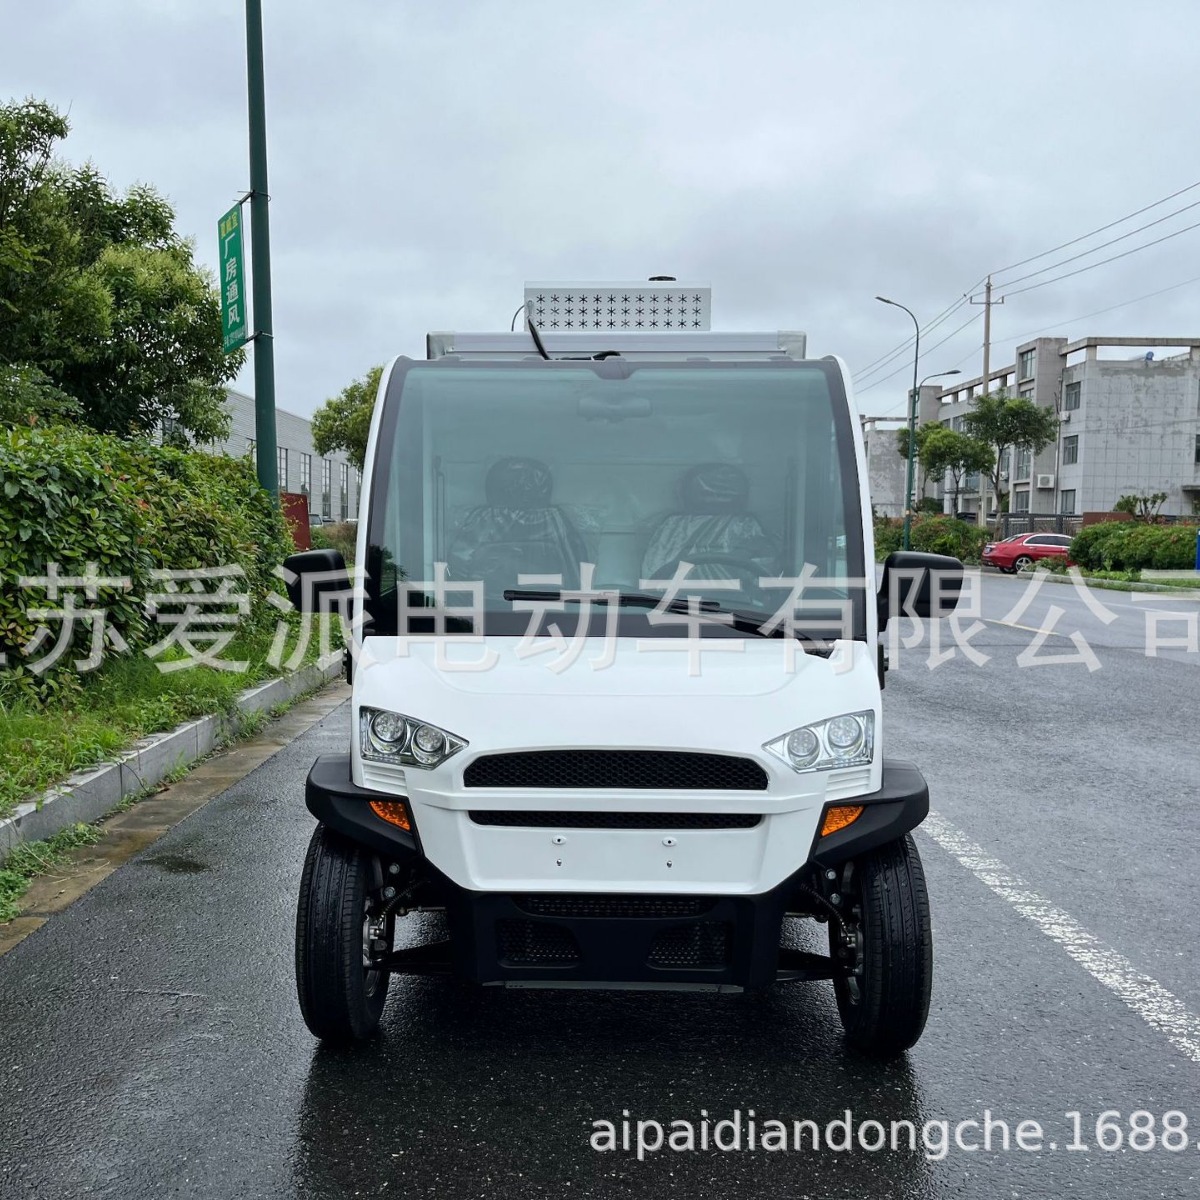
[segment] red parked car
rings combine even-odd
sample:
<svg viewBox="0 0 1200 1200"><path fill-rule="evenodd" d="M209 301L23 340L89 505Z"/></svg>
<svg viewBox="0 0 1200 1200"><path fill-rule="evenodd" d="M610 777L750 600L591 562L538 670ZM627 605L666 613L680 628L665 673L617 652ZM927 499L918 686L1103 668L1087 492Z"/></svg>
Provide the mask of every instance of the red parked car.
<svg viewBox="0 0 1200 1200"><path fill-rule="evenodd" d="M1012 574L1029 566L1036 560L1053 557L1069 561L1068 555L1072 536L1052 533L1025 533L1011 536L998 543L987 543L982 555L982 563Z"/></svg>

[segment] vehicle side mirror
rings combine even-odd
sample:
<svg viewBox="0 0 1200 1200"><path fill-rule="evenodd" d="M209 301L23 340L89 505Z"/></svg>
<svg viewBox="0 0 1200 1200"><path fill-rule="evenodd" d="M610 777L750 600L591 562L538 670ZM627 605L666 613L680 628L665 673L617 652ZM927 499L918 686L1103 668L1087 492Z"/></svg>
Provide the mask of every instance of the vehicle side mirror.
<svg viewBox="0 0 1200 1200"><path fill-rule="evenodd" d="M300 612L318 612L322 610L321 597L328 594L347 593L351 587L351 580L342 553L335 549L315 549L289 555L284 561L283 566L288 575L286 590L292 605Z"/></svg>
<svg viewBox="0 0 1200 1200"><path fill-rule="evenodd" d="M877 598L878 623L881 632L892 617L938 618L950 615L955 611L960 597L964 573L963 565L956 557L916 551L897 551L890 554L883 566Z"/></svg>

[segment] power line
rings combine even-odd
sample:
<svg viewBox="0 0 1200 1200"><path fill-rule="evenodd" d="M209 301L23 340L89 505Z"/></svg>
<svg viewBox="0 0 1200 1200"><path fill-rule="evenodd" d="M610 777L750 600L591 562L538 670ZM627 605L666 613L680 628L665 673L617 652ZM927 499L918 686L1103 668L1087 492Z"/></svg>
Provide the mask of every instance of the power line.
<svg viewBox="0 0 1200 1200"><path fill-rule="evenodd" d="M994 276L1002 274L1079 243L1128 221L1199 187L1200 180L1135 211L1084 234L1068 240L1040 253L1018 261L994 272ZM1199 201L1180 208L1174 212L1091 249L1003 285L1007 287L1098 251L1123 239L1199 205ZM854 380L862 381L886 367L914 343L914 338L910 337L888 352L852 373ZM945 321L964 305L983 279L979 279L961 298L950 305L921 330L922 335L928 333ZM1091 265L1100 266L1124 256L1118 255ZM1068 273L1055 278L1067 278L1089 268L1084 268L1079 271ZM1158 244L1164 237L1135 249L1141 249ZM1196 226L1190 226L1176 233L1186 232ZM1055 280L1047 280L1035 286L1042 286ZM890 378L897 372L893 372L884 378ZM1005 294L1017 295L1018 291ZM1027 288L1019 291L1033 290Z"/></svg>
<svg viewBox="0 0 1200 1200"><path fill-rule="evenodd" d="M1072 239L1047 250L993 272L996 275L1015 269L1078 243L1136 217L1200 186L1200 180L1157 201L1123 217L1100 227L1088 233Z"/></svg>
<svg viewBox="0 0 1200 1200"><path fill-rule="evenodd" d="M1200 281L1200 275L1161 289L1067 320L1016 335L1005 335L1006 340L1020 342L1043 333L1050 329L1060 329L1088 319L1127 307L1148 299L1156 297ZM959 366L964 359L954 365Z"/></svg>
<svg viewBox="0 0 1200 1200"><path fill-rule="evenodd" d="M863 367L853 374L859 377L863 377L886 365L897 356L914 344L914 337L910 336L901 343L875 360ZM965 295L942 311L928 327L922 327L921 332L926 333L935 323L945 319L965 303Z"/></svg>
<svg viewBox="0 0 1200 1200"><path fill-rule="evenodd" d="M872 373L892 360L899 354L914 344L914 338L910 336L897 346L883 355L855 371L851 373L860 378ZM941 324L966 303L970 295L982 280L982 278L942 311L926 325L921 328L921 334L925 335Z"/></svg>
<svg viewBox="0 0 1200 1200"><path fill-rule="evenodd" d="M1173 218L1200 205L1199 199L1157 219L1108 241L1010 281L1002 286L1007 288L1031 278L1090 255Z"/></svg>
<svg viewBox="0 0 1200 1200"><path fill-rule="evenodd" d="M1176 231L1095 263L1087 265L1051 278L1005 293L1005 297L1018 295L1066 279L1157 245L1200 227L1200 221Z"/></svg>
<svg viewBox="0 0 1200 1200"><path fill-rule="evenodd" d="M932 352L952 339L959 333L975 322L981 319L983 315L981 311L974 315L940 341L929 347L927 352ZM906 369L907 364L903 364L889 374L863 387L855 389L860 393L870 390L892 378L901 371Z"/></svg>

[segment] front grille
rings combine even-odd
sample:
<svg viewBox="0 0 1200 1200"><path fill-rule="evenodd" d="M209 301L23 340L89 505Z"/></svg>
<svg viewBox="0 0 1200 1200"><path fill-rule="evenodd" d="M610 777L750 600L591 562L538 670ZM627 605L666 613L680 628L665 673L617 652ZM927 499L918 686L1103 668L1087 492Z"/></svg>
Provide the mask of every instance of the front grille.
<svg viewBox="0 0 1200 1200"><path fill-rule="evenodd" d="M496 931L499 960L506 965L529 966L572 966L580 960L579 948L571 932L564 927L540 922L509 918L496 921Z"/></svg>
<svg viewBox="0 0 1200 1200"><path fill-rule="evenodd" d="M682 813L636 813L581 811L564 811L471 810L469 816L478 825L535 828L621 829L668 829L689 830L712 829L742 829L756 827L762 819L760 814Z"/></svg>
<svg viewBox="0 0 1200 1200"><path fill-rule="evenodd" d="M767 790L768 778L763 768L752 759L720 754L642 750L558 750L521 752L481 756L468 765L464 773L464 786L476 788L520 788L654 790Z"/></svg>
<svg viewBox="0 0 1200 1200"><path fill-rule="evenodd" d="M546 893L515 897L515 902L523 911L544 917L633 919L640 918L674 918L697 917L713 908L713 901L705 898L664 895L560 894Z"/></svg>
<svg viewBox="0 0 1200 1200"><path fill-rule="evenodd" d="M730 927L727 922L706 921L664 931L655 938L647 959L648 965L663 968L701 969L722 967L728 965L730 953Z"/></svg>

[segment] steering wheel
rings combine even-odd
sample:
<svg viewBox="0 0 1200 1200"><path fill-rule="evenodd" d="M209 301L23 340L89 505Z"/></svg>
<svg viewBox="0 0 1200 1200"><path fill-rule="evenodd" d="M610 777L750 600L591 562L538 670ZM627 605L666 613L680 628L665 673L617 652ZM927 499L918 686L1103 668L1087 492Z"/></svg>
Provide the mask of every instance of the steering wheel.
<svg viewBox="0 0 1200 1200"><path fill-rule="evenodd" d="M690 562L693 568L685 580L685 585L693 579L700 580L705 577L702 566L722 566L735 571L742 580L743 586L739 592L719 590L712 598L730 607L740 607L739 601L743 601L755 608L761 609L766 607L758 580L766 573L761 566L748 559L729 554L701 551L680 556L657 569L657 579L667 579L674 575L682 562ZM749 589L744 585L748 579Z"/></svg>

